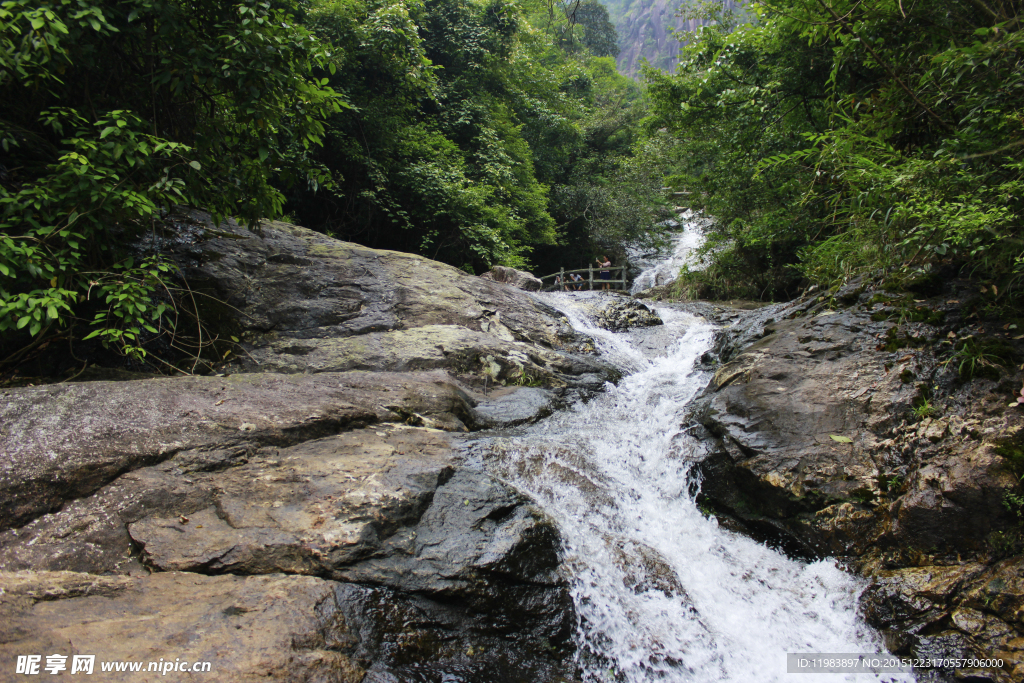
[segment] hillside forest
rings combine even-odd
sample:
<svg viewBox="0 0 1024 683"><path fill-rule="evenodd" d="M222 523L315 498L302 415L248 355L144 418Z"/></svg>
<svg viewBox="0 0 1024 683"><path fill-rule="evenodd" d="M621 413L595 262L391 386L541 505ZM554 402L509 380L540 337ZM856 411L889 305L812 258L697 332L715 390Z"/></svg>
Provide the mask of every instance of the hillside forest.
<svg viewBox="0 0 1024 683"><path fill-rule="evenodd" d="M657 225L682 203L711 217L701 268L682 273L677 293L688 297L783 299L814 285L828 288L863 274L905 285L954 273L990 284L994 305L1019 310L1024 251L1020 231L1024 135L1021 3L996 0L765 0L761 2L690 2L675 10L678 67L672 73L647 64L636 81L619 73L615 60L624 46L606 6L591 0L208 0L3 0L0 14L0 373L10 373L60 346L78 361L112 352L152 371L178 370L205 350L186 330L182 285L171 262L137 247L142 233L174 230L164 219L175 205L194 206L256 227L262 218L284 218L336 237L375 247L418 253L477 274L499 264L545 273L585 265L604 252L621 261L630 246L655 247L663 238Z"/></svg>

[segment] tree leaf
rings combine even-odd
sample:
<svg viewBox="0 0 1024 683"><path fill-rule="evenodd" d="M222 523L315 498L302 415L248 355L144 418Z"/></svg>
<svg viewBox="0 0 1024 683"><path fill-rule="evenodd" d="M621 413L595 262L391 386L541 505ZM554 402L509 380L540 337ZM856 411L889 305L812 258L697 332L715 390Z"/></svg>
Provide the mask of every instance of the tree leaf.
<svg viewBox="0 0 1024 683"><path fill-rule="evenodd" d="M853 439L849 437L838 435L830 435L830 438L835 441L841 443L853 443Z"/></svg>

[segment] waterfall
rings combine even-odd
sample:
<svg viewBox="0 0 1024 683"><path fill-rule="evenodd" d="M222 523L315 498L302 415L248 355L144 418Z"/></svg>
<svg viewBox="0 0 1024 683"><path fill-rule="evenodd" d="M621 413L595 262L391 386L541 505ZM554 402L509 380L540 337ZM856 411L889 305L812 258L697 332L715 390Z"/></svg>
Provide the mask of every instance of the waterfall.
<svg viewBox="0 0 1024 683"><path fill-rule="evenodd" d="M605 295L553 293L540 297L566 314L576 328L593 337L604 358L620 366L628 376L604 393L518 433L494 439L488 446L487 465L499 476L533 497L559 526L578 616L578 661L587 682L732 681L743 683L794 680L785 673L787 652L854 653L884 652L881 640L858 616L858 598L865 584L828 560L801 562L722 527L695 504L688 475L691 465L703 455L703 445L687 433L687 405L710 380L695 364L711 343L715 328L708 322L670 306L656 308L665 326L615 334L596 327L579 302ZM800 683L851 681L913 681L905 674L868 675L800 674Z"/></svg>
<svg viewBox="0 0 1024 683"><path fill-rule="evenodd" d="M704 226L708 219L692 211L688 210L678 216L678 222L671 221L679 229L673 236L667 254L653 254L629 253L629 261L644 270L634 279L631 289L633 294L655 286L667 284L675 280L684 265L694 269L701 268L694 257L694 253L704 242Z"/></svg>

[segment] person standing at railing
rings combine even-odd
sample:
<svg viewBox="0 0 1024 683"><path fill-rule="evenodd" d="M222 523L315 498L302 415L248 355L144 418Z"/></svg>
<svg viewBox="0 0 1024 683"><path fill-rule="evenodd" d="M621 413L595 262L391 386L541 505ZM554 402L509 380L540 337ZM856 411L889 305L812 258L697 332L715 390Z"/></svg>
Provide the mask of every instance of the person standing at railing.
<svg viewBox="0 0 1024 683"><path fill-rule="evenodd" d="M610 290L610 283L608 282L611 278L610 268L612 264L611 260L603 255L598 258L596 262L601 269L600 272L600 278L606 281L601 288L604 290Z"/></svg>

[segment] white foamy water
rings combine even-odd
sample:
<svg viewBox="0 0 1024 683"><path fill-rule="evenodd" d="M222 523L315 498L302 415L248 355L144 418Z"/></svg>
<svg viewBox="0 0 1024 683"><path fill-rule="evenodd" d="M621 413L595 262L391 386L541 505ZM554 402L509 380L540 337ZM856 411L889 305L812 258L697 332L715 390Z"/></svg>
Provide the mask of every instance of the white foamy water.
<svg viewBox="0 0 1024 683"><path fill-rule="evenodd" d="M675 280L684 265L698 270L700 266L693 254L704 242L703 225L708 220L689 210L679 216L680 230L673 237L667 253L646 257L634 254L630 260L644 270L634 279L630 293L636 293L655 286L667 284Z"/></svg>
<svg viewBox="0 0 1024 683"><path fill-rule="evenodd" d="M686 406L709 381L694 365L712 341L713 327L705 321L669 307L657 309L667 326L617 335L594 327L579 307L587 298L605 296L556 293L541 296L568 316L576 328L594 337L603 356L630 374L601 395L534 426L523 435L496 441L490 463L500 476L532 496L556 522L562 535L580 623L578 631L579 661L587 681L646 683L657 681L816 682L914 680L904 675L786 674L786 652L856 653L884 651L879 638L857 615L857 600L863 584L827 560L811 563L797 561L722 527L699 511L689 490L688 471L701 454L701 444L687 434Z"/></svg>

